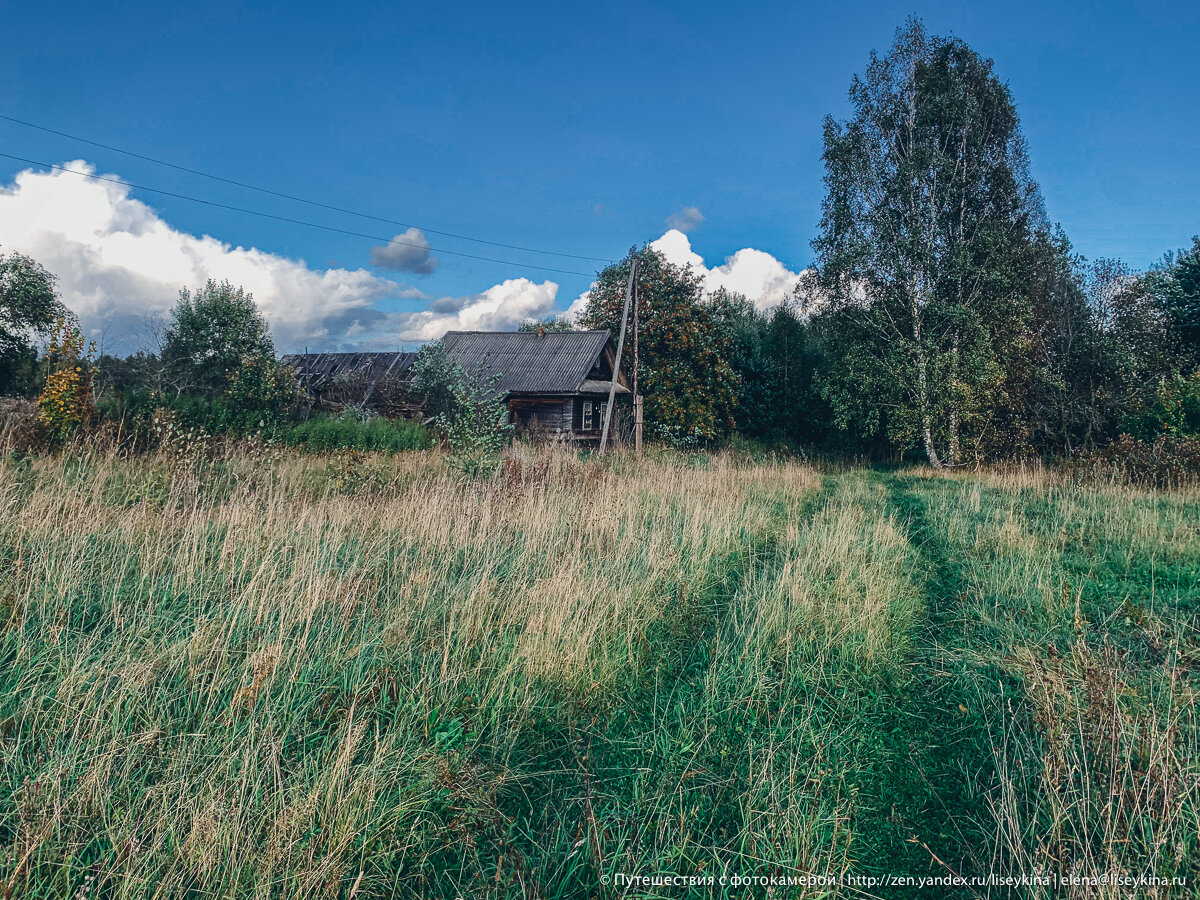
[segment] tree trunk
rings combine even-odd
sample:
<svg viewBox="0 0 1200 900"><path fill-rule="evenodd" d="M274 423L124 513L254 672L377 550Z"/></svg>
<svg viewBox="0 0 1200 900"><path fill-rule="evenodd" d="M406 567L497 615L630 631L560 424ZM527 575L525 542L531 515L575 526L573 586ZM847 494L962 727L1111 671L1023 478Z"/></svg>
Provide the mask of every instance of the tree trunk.
<svg viewBox="0 0 1200 900"><path fill-rule="evenodd" d="M925 359L925 348L922 342L922 328L920 328L920 301L915 291L908 300L908 310L912 315L912 336L917 345L917 411L920 416L920 437L925 446L925 458L934 469L942 469L942 461L937 459L937 450L934 445L934 432L929 411L929 387L928 366Z"/></svg>
<svg viewBox="0 0 1200 900"><path fill-rule="evenodd" d="M909 301L916 350L917 370L918 409L921 423L923 445L929 464L937 470L943 467L933 442L927 373L927 360L922 341L922 327L919 301L914 298Z"/></svg>
<svg viewBox="0 0 1200 900"><path fill-rule="evenodd" d="M952 406L949 413L948 420L948 432L947 465L954 466L958 464L959 460L959 437L958 433L959 419L957 407Z"/></svg>
<svg viewBox="0 0 1200 900"><path fill-rule="evenodd" d="M923 349L918 349L918 403L921 422L923 445L929 464L936 469L942 469L943 465L939 458L933 441L926 372L926 359Z"/></svg>
<svg viewBox="0 0 1200 900"><path fill-rule="evenodd" d="M959 418L958 399L955 393L957 386L959 350L959 338L956 331L952 339L951 362L951 376L949 389L948 440L947 465L956 466L959 461Z"/></svg>

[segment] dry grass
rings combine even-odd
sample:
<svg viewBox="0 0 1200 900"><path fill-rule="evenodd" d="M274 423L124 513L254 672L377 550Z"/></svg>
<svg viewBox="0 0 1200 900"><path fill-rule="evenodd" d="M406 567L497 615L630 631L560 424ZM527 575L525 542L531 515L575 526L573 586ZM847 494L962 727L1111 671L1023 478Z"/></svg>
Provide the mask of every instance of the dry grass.
<svg viewBox="0 0 1200 900"><path fill-rule="evenodd" d="M797 463L752 464L729 455L593 460L514 447L495 481L465 485L447 476L436 452L315 458L244 449L209 459L182 452L127 459L102 454L6 460L0 474L0 895L139 897L579 896L596 890L600 873L856 873L932 864L911 837L1000 871L1189 872L1196 866L1198 755L1194 676L1200 548L1196 497L1075 483L1048 472L883 476L856 469L823 476ZM963 826L939 843L930 829L952 794L913 775L936 753L986 760L974 802L952 813ZM952 710L959 745L946 752L936 703ZM954 694L928 695L935 680Z"/></svg>

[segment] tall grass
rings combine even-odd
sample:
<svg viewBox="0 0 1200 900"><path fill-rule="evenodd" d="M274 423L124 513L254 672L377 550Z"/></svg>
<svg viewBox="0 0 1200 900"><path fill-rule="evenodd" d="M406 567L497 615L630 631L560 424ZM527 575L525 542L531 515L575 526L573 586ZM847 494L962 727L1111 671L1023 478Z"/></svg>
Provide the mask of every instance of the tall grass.
<svg viewBox="0 0 1200 900"><path fill-rule="evenodd" d="M655 657L688 631L724 586L735 560L766 537L772 514L769 494L813 483L803 469L741 469L718 460L704 470L659 463L626 475L553 456L530 462L532 482L519 475L481 491L448 480L428 457L409 454L350 478L338 463L179 460L53 459L7 470L0 501L9 512L0 533L4 565L3 696L5 873L10 888L74 891L90 873L123 896L173 896L193 891L338 895L349 882L368 890L456 891L462 884L538 880L549 889L574 877L529 861L559 854L538 832L564 823L522 821L534 796L574 791L579 779L554 773L572 761L568 734L591 708L645 686L673 660ZM566 800L546 815L577 815Z"/></svg>
<svg viewBox="0 0 1200 900"><path fill-rule="evenodd" d="M988 797L995 865L1011 871L1075 873L1088 879L1073 892L1088 897L1128 897L1132 891L1111 877L1149 875L1197 878L1200 825L1200 725L1194 667L1200 655L1200 505L1192 492L1166 494L1115 485L1081 488L1049 473L1046 477L1009 472L968 481L930 480L922 491L965 573L964 636L951 653L966 661L975 711L989 735L996 770L995 789ZM1142 896L1183 896L1176 888L1135 891ZM996 689L997 675L1014 685L1009 697Z"/></svg>
<svg viewBox="0 0 1200 900"><path fill-rule="evenodd" d="M492 481L466 485L448 476L436 451L317 459L258 449L210 459L179 453L7 458L0 475L0 896L45 897L564 897L604 895L601 875L940 873L942 864L1018 871L1193 871L1196 858L1195 614L1200 566L1195 498L1082 487L1047 477L899 478L855 470L823 475L795 462L743 460L731 454L592 459L517 446Z"/></svg>

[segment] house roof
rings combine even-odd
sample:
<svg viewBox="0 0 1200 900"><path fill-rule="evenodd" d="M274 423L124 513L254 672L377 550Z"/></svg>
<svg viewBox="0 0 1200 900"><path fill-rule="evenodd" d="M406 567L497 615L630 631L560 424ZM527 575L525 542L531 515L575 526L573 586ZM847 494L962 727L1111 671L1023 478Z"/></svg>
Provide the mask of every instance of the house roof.
<svg viewBox="0 0 1200 900"><path fill-rule="evenodd" d="M447 353L469 374L500 375L496 388L503 393L531 393L568 394L578 392L602 354L610 338L608 330L558 332L495 332L451 331L444 336L442 343Z"/></svg>
<svg viewBox="0 0 1200 900"><path fill-rule="evenodd" d="M294 370L297 379L301 383L322 377L341 377L362 378L376 381L383 378L406 379L408 370L417 357L417 353L389 352L347 352L336 353L290 354L282 357L281 362Z"/></svg>

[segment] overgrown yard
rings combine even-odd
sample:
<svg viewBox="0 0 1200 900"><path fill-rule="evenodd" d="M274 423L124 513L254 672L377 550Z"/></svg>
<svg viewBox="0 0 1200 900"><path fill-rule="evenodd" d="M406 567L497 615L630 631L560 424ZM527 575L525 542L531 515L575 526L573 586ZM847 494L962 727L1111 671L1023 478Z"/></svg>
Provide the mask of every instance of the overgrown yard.
<svg viewBox="0 0 1200 900"><path fill-rule="evenodd" d="M0 897L531 897L710 896L723 888L629 885L628 876L840 876L841 886L725 887L728 896L1185 896L1190 887L954 888L877 887L847 876L1121 875L1200 878L1200 738L1196 700L1200 654L1200 494L1071 483L1048 471L945 476L919 471L820 471L795 463L753 463L724 456L592 460L516 449L494 483L457 484L431 451L387 457L55 457L6 460L0 483Z"/></svg>

